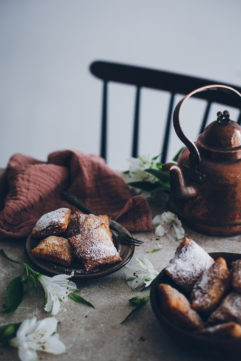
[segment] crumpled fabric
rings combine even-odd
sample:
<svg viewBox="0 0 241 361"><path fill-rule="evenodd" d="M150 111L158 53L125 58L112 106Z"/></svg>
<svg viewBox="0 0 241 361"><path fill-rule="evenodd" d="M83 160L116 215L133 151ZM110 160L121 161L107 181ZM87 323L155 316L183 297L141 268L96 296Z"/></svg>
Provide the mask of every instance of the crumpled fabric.
<svg viewBox="0 0 241 361"><path fill-rule="evenodd" d="M10 159L5 172L0 178L0 239L9 238L20 238L28 236L36 222L43 214L61 207L67 207L73 210L77 209L62 198L62 190L73 194L97 214L106 214L112 219L116 220L132 232L148 231L152 230L152 217L150 208L145 197L140 195L133 196L124 180L106 165L103 159L96 155L87 155L77 151L66 150L50 153L46 163L22 154L15 154Z"/></svg>

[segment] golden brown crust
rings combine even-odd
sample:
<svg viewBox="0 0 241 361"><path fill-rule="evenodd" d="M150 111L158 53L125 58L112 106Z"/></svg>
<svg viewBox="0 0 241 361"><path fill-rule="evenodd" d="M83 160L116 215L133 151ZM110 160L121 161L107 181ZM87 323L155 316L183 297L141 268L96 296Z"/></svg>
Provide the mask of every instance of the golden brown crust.
<svg viewBox="0 0 241 361"><path fill-rule="evenodd" d="M191 309L190 303L184 295L174 288L167 284L159 284L158 289L161 309L165 317L171 321L171 322L177 326L182 327L186 329L191 330L199 329L203 327L203 323L197 312Z"/></svg>
<svg viewBox="0 0 241 361"><path fill-rule="evenodd" d="M117 250L114 245L112 238L112 235L107 225L102 223L98 227L86 232L85 231L77 235L70 238L68 238L73 248L75 254L82 262L86 270L89 271L97 267L104 265L115 263L122 260ZM85 229L89 229L89 221L88 221ZM90 222L92 222L91 218Z"/></svg>
<svg viewBox="0 0 241 361"><path fill-rule="evenodd" d="M194 284L201 274L212 265L214 261L208 254L205 250L200 247L197 243L190 239L184 236L184 239L180 244L177 249L174 257L170 261L168 265L165 270L166 274L178 285L187 291L191 291Z"/></svg>
<svg viewBox="0 0 241 361"><path fill-rule="evenodd" d="M230 283L229 270L226 262L224 258L218 257L208 270L204 271L198 280L194 285L191 295L192 303L192 308L201 313L205 315L209 313L214 309L228 289Z"/></svg>
<svg viewBox="0 0 241 361"><path fill-rule="evenodd" d="M210 325L220 323L224 323L232 321L236 322L240 324L241 324L241 295L237 293L233 292L231 292L231 293L227 295L220 305L211 315L208 320L208 324Z"/></svg>
<svg viewBox="0 0 241 361"><path fill-rule="evenodd" d="M66 232L66 236L68 237L72 237L84 232L85 233L87 233L93 229L97 228L98 227L102 224L106 224L107 227L109 227L109 219L107 215L104 215L96 216L92 214L86 215L88 214L84 214L79 211L75 211L75 212L71 214L69 225Z"/></svg>
<svg viewBox="0 0 241 361"><path fill-rule="evenodd" d="M238 324L234 322L230 322L226 323L210 327L202 329L200 332L201 334L214 337L216 338L229 339L240 339L241 337L241 325Z"/></svg>
<svg viewBox="0 0 241 361"><path fill-rule="evenodd" d="M68 240L64 238L56 236L49 236L41 241L31 252L36 257L47 260L67 266L71 265L72 261L72 250Z"/></svg>
<svg viewBox="0 0 241 361"><path fill-rule="evenodd" d="M241 293L241 259L234 262L232 262L232 267L231 271L232 277L232 281L231 281L233 289L238 292Z"/></svg>
<svg viewBox="0 0 241 361"><path fill-rule="evenodd" d="M35 225L32 231L32 237L37 239L41 239L50 235L57 235L61 234L65 232L68 226L70 220L71 210L67 208L60 208L42 215Z"/></svg>

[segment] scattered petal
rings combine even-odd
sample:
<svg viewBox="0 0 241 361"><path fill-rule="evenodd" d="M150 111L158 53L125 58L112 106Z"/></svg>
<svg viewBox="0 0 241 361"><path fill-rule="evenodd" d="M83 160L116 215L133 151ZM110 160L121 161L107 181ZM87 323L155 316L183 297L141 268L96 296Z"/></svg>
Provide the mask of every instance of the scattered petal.
<svg viewBox="0 0 241 361"><path fill-rule="evenodd" d="M59 336L56 332L57 324L57 320L53 317L46 318L42 320L38 321L34 316L32 319L27 319L23 321L18 330L14 339L10 340L10 345L18 348L18 353L20 360L25 361L37 361L38 359L36 351L38 350L54 354L60 354L65 352L66 348L62 341L59 340Z"/></svg>
<svg viewBox="0 0 241 361"><path fill-rule="evenodd" d="M38 276L38 279L44 289L46 298L45 311L50 312L55 316L59 311L62 303L67 301L69 294L77 289L77 285L68 279L73 275L60 274L52 277L41 275Z"/></svg>
<svg viewBox="0 0 241 361"><path fill-rule="evenodd" d="M168 212L164 212L160 215L158 215L153 218L153 225L155 229L155 234L159 236L167 236L167 237L170 241L175 240L180 240L184 238L185 232L182 226L181 222L175 214L169 211Z"/></svg>
<svg viewBox="0 0 241 361"><path fill-rule="evenodd" d="M154 268L152 264L148 259L144 258L137 258L135 263L137 263L135 265L131 266L127 266L125 267L126 273L126 281L129 286L133 289L139 288L142 287L146 288L151 284L152 280L156 277L158 273Z"/></svg>

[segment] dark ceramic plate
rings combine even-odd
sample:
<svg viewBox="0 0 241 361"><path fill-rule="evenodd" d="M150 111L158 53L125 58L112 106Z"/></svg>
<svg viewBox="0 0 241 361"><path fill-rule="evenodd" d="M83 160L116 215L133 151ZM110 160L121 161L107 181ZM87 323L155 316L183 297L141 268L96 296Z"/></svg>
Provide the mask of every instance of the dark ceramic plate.
<svg viewBox="0 0 241 361"><path fill-rule="evenodd" d="M150 296L151 306L154 313L161 325L173 340L176 343L185 347L186 348L190 346L207 353L214 352L214 353L227 352L233 356L236 355L240 355L241 349L241 340L220 340L200 335L194 332L190 332L182 329L172 324L165 316L162 312L160 308L158 293L158 285L161 283L166 283L177 288L163 270L155 279L152 283L151 286ZM241 258L241 254L231 253L227 253L224 252L220 253L210 253L210 256L215 259L219 257L225 258L229 266L234 261Z"/></svg>
<svg viewBox="0 0 241 361"><path fill-rule="evenodd" d="M111 265L107 265L93 270L89 272L85 271L81 263L78 259L75 259L72 265L68 267L50 261L46 261L35 257L31 254L31 251L35 246L39 242L33 239L32 240L31 235L26 239L25 250L27 255L31 262L38 270L51 275L64 274L69 274L74 272L73 278L80 279L94 279L102 277L117 271L127 264L129 262L133 255L135 247L134 245L125 245L115 242L115 245L122 259L122 261L116 263Z"/></svg>

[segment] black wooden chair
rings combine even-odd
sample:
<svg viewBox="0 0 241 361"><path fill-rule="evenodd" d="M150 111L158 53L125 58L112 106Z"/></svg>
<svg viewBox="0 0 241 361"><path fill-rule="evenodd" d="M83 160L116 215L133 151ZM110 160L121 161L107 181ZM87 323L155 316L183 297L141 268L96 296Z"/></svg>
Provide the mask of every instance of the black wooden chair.
<svg viewBox="0 0 241 361"><path fill-rule="evenodd" d="M161 149L161 162L165 162L167 157L169 142L172 116L175 97L177 95L185 95L195 89L205 85L221 83L216 81L168 72L160 70L156 70L140 67L104 61L95 61L90 66L90 70L92 74L103 81L101 128L101 145L100 154L103 158L107 159L107 133L108 123L107 119L108 87L109 82L114 82L136 86L134 117L131 157L138 157L139 133L139 123L141 91L142 88L148 88L166 91L170 93L168 112L166 119L164 137ZM206 106L200 128L200 133L203 131L207 123L212 103L217 103L236 108L240 111L237 121L240 125L241 121L240 98L219 92L207 91L196 94L195 97L206 100ZM234 85L234 88L241 92L241 87ZM231 84L225 84L231 86Z"/></svg>

